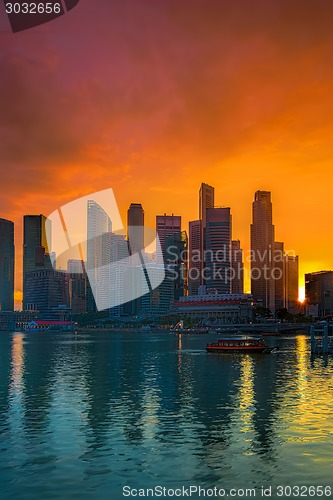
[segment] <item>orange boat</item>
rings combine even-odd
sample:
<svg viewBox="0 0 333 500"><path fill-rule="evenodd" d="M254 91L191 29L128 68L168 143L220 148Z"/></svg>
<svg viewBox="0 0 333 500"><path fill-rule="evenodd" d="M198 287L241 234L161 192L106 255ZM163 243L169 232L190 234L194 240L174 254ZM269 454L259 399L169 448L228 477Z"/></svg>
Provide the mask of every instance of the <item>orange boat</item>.
<svg viewBox="0 0 333 500"><path fill-rule="evenodd" d="M229 353L227 352L236 353L234 352L241 353L241 352L248 353L267 353L272 352L273 348L267 346L264 341L265 340L260 337L236 336L227 337L218 339L217 343L210 343L206 345L207 352L218 352Z"/></svg>

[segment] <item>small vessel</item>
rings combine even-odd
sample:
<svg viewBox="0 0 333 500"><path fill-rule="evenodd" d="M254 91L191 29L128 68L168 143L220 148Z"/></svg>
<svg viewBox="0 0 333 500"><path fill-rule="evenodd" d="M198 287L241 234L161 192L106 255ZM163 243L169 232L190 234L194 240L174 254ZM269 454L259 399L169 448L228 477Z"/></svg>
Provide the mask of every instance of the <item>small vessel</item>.
<svg viewBox="0 0 333 500"><path fill-rule="evenodd" d="M267 346L265 343L263 338L259 337L239 336L234 335L231 337L227 337L221 338L215 343L210 343L206 345L207 352L240 353L242 352L247 353L267 353L272 352L273 348Z"/></svg>

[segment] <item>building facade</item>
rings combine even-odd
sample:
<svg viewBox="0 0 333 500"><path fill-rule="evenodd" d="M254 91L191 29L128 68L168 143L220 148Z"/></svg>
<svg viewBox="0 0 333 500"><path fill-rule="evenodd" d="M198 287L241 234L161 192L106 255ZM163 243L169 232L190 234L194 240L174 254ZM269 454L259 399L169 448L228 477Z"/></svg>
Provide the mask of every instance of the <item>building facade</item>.
<svg viewBox="0 0 333 500"><path fill-rule="evenodd" d="M274 250L274 226L272 222L272 210L271 193L268 191L256 191L252 207L252 222L250 230L251 248L251 292L255 299L261 301L263 307L268 308L273 312L275 311L275 283L272 274L273 263L272 258Z"/></svg>
<svg viewBox="0 0 333 500"><path fill-rule="evenodd" d="M318 316L322 318L326 316L333 315L333 271L318 271L320 272L309 273L305 274L305 298L307 307L314 306L312 309L317 311Z"/></svg>
<svg viewBox="0 0 333 500"><path fill-rule="evenodd" d="M45 269L37 271L33 271L26 273L26 311L37 312L43 315L45 319L48 318L53 319L58 316L62 310L69 314L70 309L69 290L69 275L67 272L63 272L52 269Z"/></svg>
<svg viewBox="0 0 333 500"><path fill-rule="evenodd" d="M24 226L23 231L23 309L26 309L26 275L31 272L44 269L53 269L53 264L50 257L51 248L48 248L48 242L51 242L51 223L44 215L40 214L38 215L25 215L23 223Z"/></svg>
<svg viewBox="0 0 333 500"><path fill-rule="evenodd" d="M231 276L231 294L244 294L244 271L243 256L243 252L241 248L240 240L232 240L231 245L231 265L232 269Z"/></svg>
<svg viewBox="0 0 333 500"><path fill-rule="evenodd" d="M189 295L194 295L198 293L198 290L201 284L201 220L198 220L189 222L189 243L188 266L188 285Z"/></svg>
<svg viewBox="0 0 333 500"><path fill-rule="evenodd" d="M204 275L206 287L215 289L222 294L231 292L231 245L232 223L232 217L230 212L230 208L207 208L206 213L205 246L205 269Z"/></svg>
<svg viewBox="0 0 333 500"><path fill-rule="evenodd" d="M127 218L127 224L128 238L130 250L131 254L142 251L145 248L144 243L144 211L142 205L137 203L132 203L128 209Z"/></svg>
<svg viewBox="0 0 333 500"><path fill-rule="evenodd" d="M201 277L200 284L205 284L205 279L203 271L206 265L204 255L205 257L206 230L207 214L206 210L214 208L215 198L215 192L214 187L204 183L202 183L199 192L199 219L201 222L200 248L201 254L201 270L200 275Z"/></svg>
<svg viewBox="0 0 333 500"><path fill-rule="evenodd" d="M285 302L285 306L291 314L297 314L299 311L299 260L298 256L291 255L285 254L285 288L284 292Z"/></svg>
<svg viewBox="0 0 333 500"><path fill-rule="evenodd" d="M5 219L0 218L0 223L0 311L14 311L14 261L15 257L14 240L14 223Z"/></svg>

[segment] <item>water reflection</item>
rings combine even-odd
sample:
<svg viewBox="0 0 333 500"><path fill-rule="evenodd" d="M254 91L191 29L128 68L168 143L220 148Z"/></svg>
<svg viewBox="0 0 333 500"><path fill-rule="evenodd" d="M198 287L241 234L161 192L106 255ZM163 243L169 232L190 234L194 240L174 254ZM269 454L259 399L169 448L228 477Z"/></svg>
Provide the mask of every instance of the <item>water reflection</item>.
<svg viewBox="0 0 333 500"><path fill-rule="evenodd" d="M251 355L210 355L205 352L206 336L174 336L159 334L140 335L95 333L75 336L68 334L15 334L0 337L0 407L1 415L0 478L4 483L4 493L16 498L73 497L79 492L82 497L121 498L120 486L132 482L136 487L154 485L162 480L170 485L196 481L204 485L216 484L226 487L257 485L282 482L286 484L307 484L314 479L329 485L333 439L331 431L331 416L333 409L333 359L310 359L308 339L304 336L271 340L280 344L280 353L265 356Z"/></svg>

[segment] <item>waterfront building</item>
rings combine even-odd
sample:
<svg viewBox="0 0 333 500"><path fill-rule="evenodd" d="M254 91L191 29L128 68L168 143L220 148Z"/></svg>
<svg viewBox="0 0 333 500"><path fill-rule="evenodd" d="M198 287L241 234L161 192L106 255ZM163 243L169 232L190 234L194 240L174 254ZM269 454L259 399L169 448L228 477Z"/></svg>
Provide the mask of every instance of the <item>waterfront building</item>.
<svg viewBox="0 0 333 500"><path fill-rule="evenodd" d="M15 252L14 245L14 223L8 220L0 218L0 311L14 311L14 256Z"/></svg>
<svg viewBox="0 0 333 500"><path fill-rule="evenodd" d="M128 237L130 250L131 254L142 251L145 247L144 246L144 211L142 205L138 203L132 203L129 208L127 213L127 217Z"/></svg>
<svg viewBox="0 0 333 500"><path fill-rule="evenodd" d="M44 269L37 271L31 271L26 273L26 310L32 312L40 312L45 318L52 319L58 316L61 310L68 315L70 305L69 294L69 276L67 272L58 271L53 269Z"/></svg>
<svg viewBox="0 0 333 500"><path fill-rule="evenodd" d="M309 310L316 311L319 317L323 317L333 315L333 271L319 271L305 274L305 297L307 308L314 306Z"/></svg>
<svg viewBox="0 0 333 500"><path fill-rule="evenodd" d="M51 223L44 215L41 214L37 215L24 215L23 242L23 309L26 309L27 300L26 297L26 281L27 273L44 269L53 269L53 264L50 255L51 249L48 248L48 241L51 242Z"/></svg>
<svg viewBox="0 0 333 500"><path fill-rule="evenodd" d="M216 289L220 293L230 293L231 289L231 245L232 223L232 217L230 213L230 208L206 208L206 215L205 244L205 271L204 276L207 287Z"/></svg>
<svg viewBox="0 0 333 500"><path fill-rule="evenodd" d="M189 317L194 320L204 322L209 324L234 323L246 323L252 320L254 304L253 296L249 294L240 294L220 293L215 289L208 289L204 286L201 286L199 294L180 298L174 305L174 309L182 318Z"/></svg>
<svg viewBox="0 0 333 500"><path fill-rule="evenodd" d="M244 290L244 272L243 255L243 251L240 245L240 240L232 240L231 245L231 265L232 269L231 278L231 294L243 294Z"/></svg>
<svg viewBox="0 0 333 500"><path fill-rule="evenodd" d="M250 230L251 236L251 290L255 299L261 301L262 305L274 312L275 308L275 282L272 273L273 264L272 259L272 254L274 250L274 226L272 222L272 210L271 193L268 191L256 191L252 207L252 222Z"/></svg>

